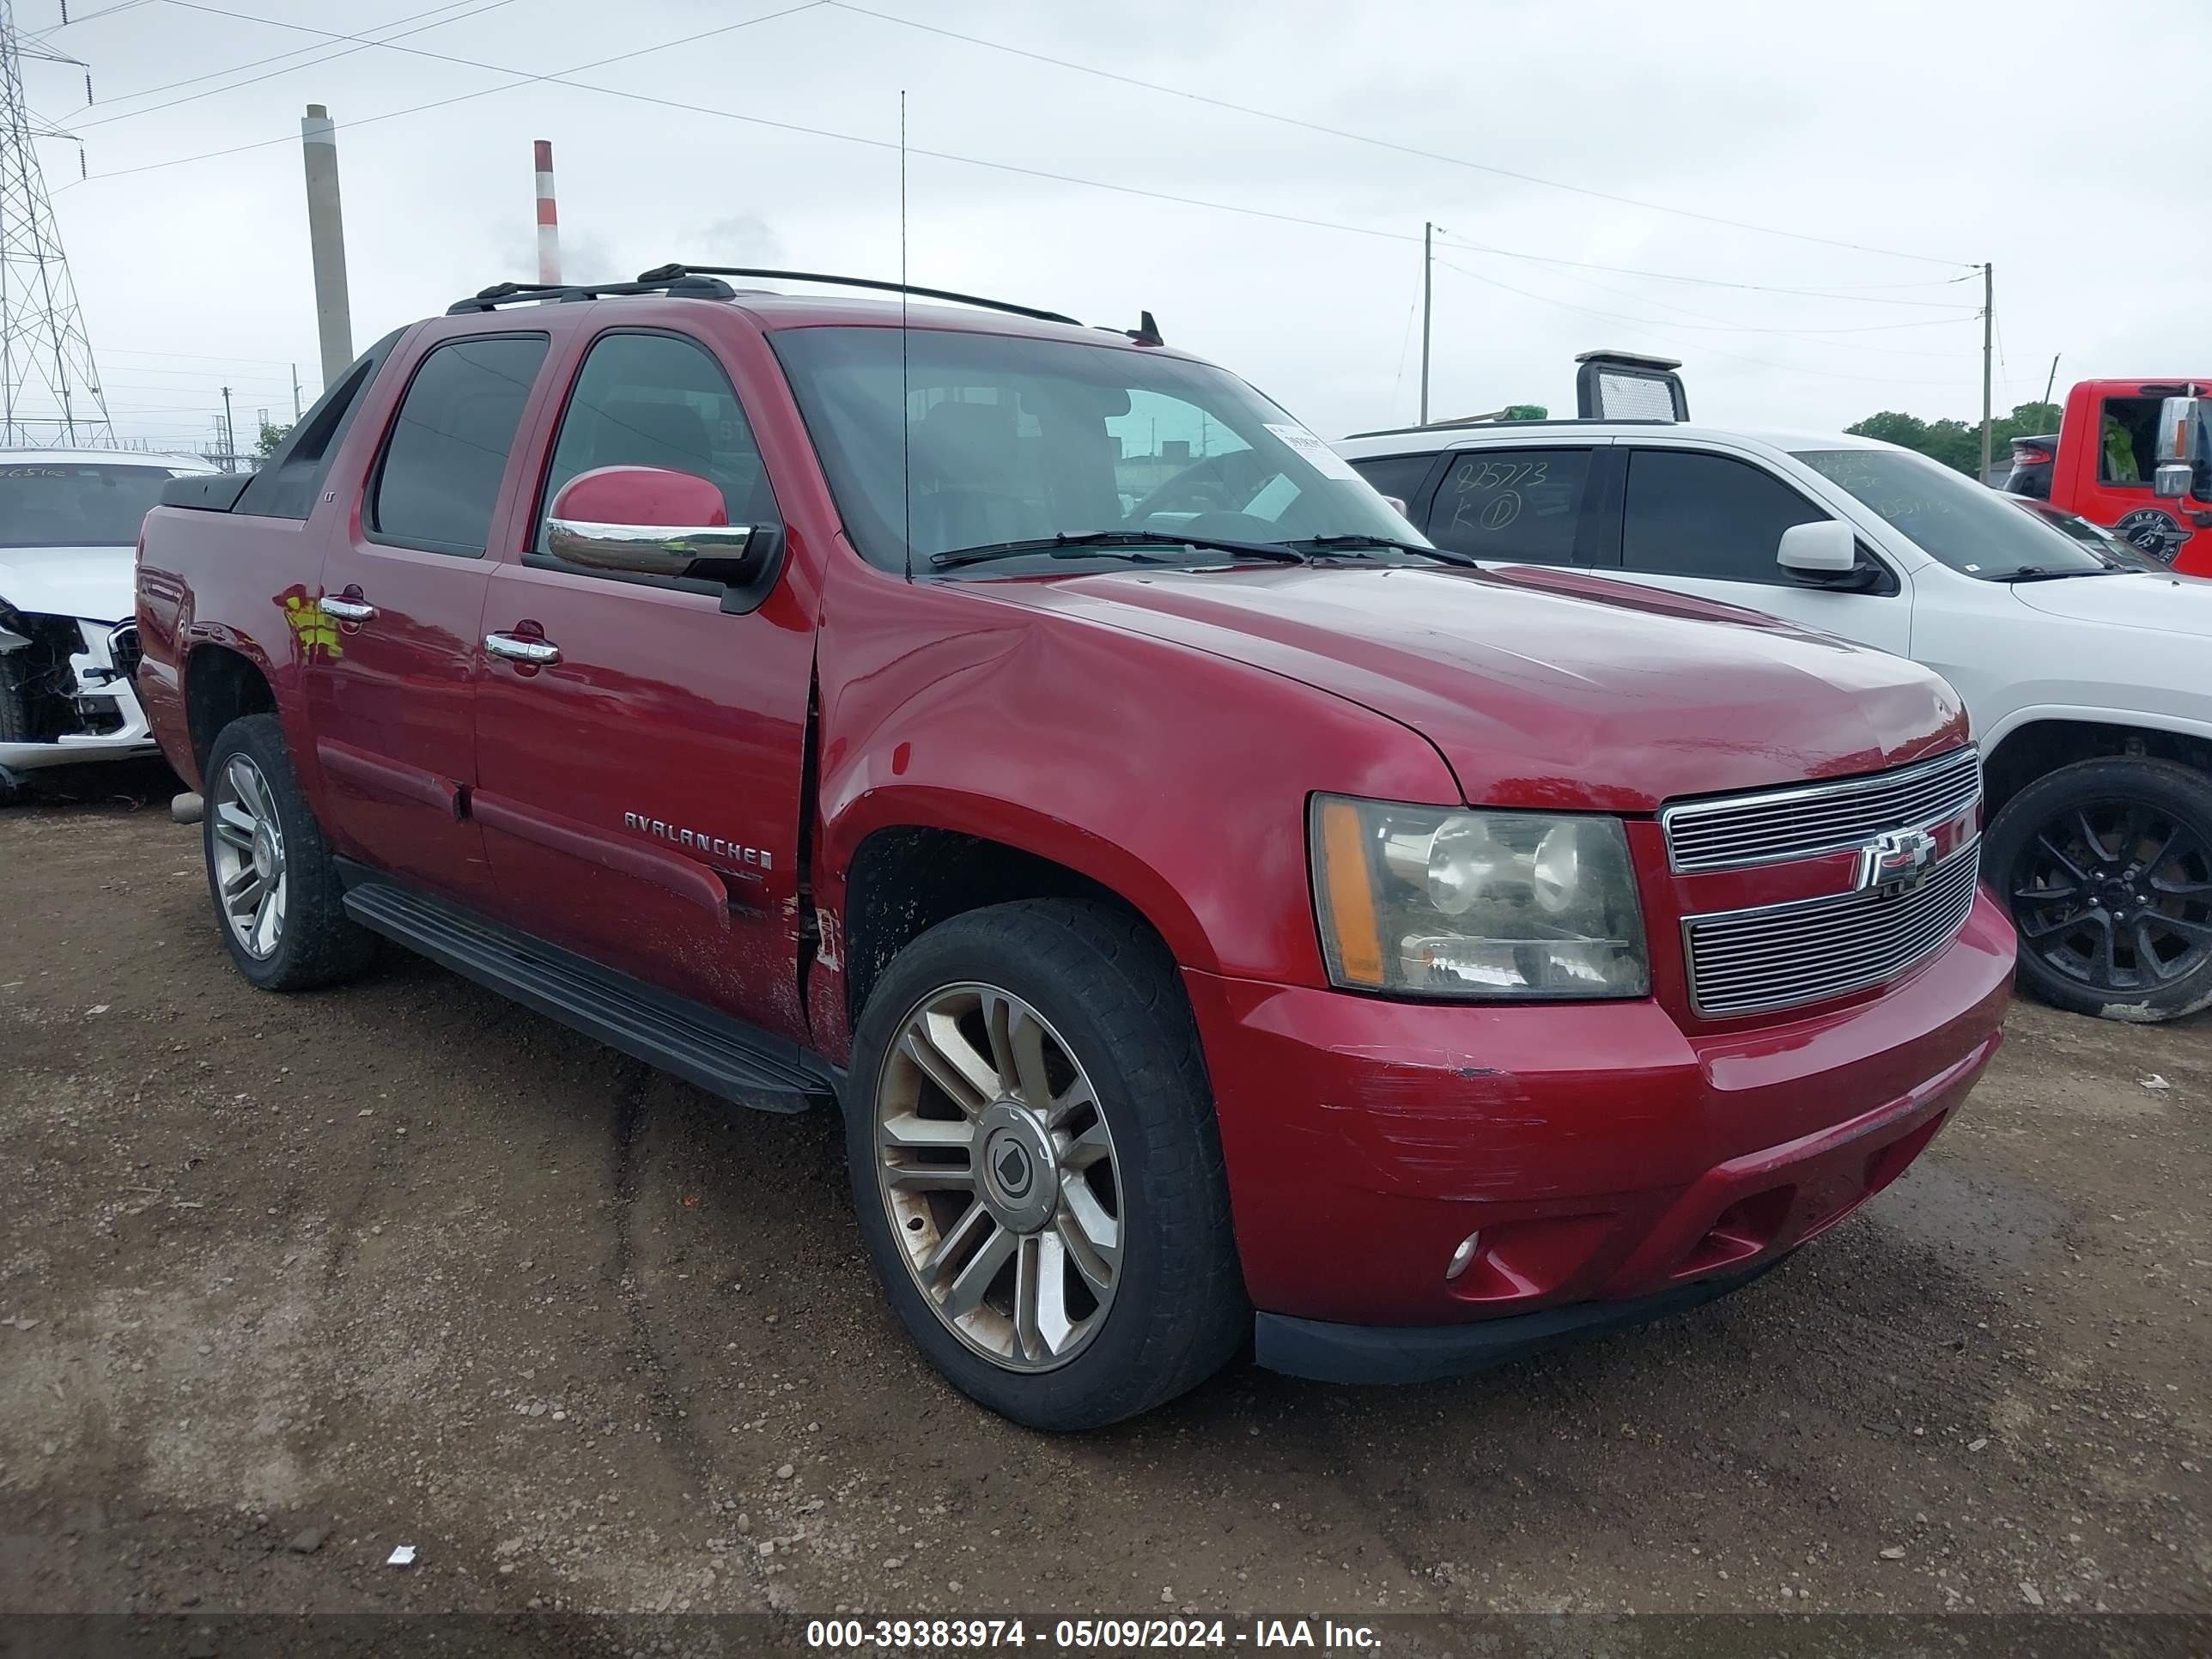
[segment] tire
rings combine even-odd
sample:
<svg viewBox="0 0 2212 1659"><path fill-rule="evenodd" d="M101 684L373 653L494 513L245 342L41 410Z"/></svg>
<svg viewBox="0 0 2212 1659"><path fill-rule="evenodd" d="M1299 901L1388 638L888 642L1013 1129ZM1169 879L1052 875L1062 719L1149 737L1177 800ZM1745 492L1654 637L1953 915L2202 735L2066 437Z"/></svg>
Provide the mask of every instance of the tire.
<svg viewBox="0 0 2212 1659"><path fill-rule="evenodd" d="M845 1112L850 1175L864 1241L892 1304L913 1339L941 1372L971 1398L1018 1423L1050 1431L1093 1429L1140 1413L1189 1389L1218 1370L1242 1345L1250 1318L1235 1249L1219 1137L1194 1024L1172 959L1141 922L1105 905L1047 899L996 905L940 923L904 949L874 988L859 1024ZM1006 1146L1033 1145L1070 1167L1050 1166L1052 1219L985 1218L968 1267L981 1265L1003 1233L1014 1254L985 1281L995 1290L958 1325L924 1286L918 1257L961 1235L969 1214L1005 1200ZM933 1073L915 1064L904 1037L912 1020L976 1002L960 1030L974 1033L1002 1014L1009 1048L1032 1056L1051 1087L1006 1089L979 1111L939 1085L945 1052L932 1048ZM954 1192L907 1192L887 1158L959 1158L957 1151L879 1152L879 1121L914 1124L923 1111L975 1138L966 1152L969 1184ZM1024 1141L1024 1100L1041 1095L1054 1101L1032 1121L1067 1112L1042 1142ZM1110 1206L1115 1261L1087 1250ZM1024 1331L1019 1274L1046 1287ZM986 1080L1000 1077L980 1037L967 1051ZM1042 1332L1060 1329L1061 1353L1044 1352ZM1091 1274L1109 1275L1108 1299L1097 1301Z"/></svg>
<svg viewBox="0 0 2212 1659"><path fill-rule="evenodd" d="M2020 982L2039 999L2073 1012L2137 1023L2170 1021L2212 1006L2212 779L2185 765L2136 757L2075 762L2035 780L2007 803L1989 829L1984 879L2006 900L2021 935Z"/></svg>
<svg viewBox="0 0 2212 1659"><path fill-rule="evenodd" d="M375 937L345 915L337 862L298 783L279 719L265 713L236 719L217 733L205 770L206 805L202 821L204 852L217 927L240 973L258 988L278 993L303 990L345 980L362 971L375 956ZM225 870L235 871L260 856L265 874L271 859L280 878L274 886L274 926L264 922L252 930L263 950L249 945L225 899ZM241 785L246 778L263 810L248 815L274 826L273 845L256 854L253 834L243 832L232 796L246 797Z"/></svg>

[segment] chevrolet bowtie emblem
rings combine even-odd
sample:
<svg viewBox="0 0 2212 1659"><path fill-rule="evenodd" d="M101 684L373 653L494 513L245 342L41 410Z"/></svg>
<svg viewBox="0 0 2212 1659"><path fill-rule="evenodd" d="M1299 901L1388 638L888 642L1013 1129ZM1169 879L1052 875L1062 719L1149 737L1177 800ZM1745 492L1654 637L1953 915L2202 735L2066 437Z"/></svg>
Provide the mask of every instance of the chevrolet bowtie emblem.
<svg viewBox="0 0 2212 1659"><path fill-rule="evenodd" d="M1864 846L1861 851L1855 890L1878 890L1887 896L1907 893L1921 884L1936 860L1937 842L1929 830L1917 829L1886 832Z"/></svg>

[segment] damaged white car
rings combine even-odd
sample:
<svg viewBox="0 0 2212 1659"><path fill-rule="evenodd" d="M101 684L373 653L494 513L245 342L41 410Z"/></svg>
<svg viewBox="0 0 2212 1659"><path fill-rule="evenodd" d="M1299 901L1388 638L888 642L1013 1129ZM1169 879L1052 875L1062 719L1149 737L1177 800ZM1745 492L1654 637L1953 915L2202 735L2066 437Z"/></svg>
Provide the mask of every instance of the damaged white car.
<svg viewBox="0 0 2212 1659"><path fill-rule="evenodd" d="M134 554L142 520L170 477L210 470L194 458L102 450L0 449L0 801L15 793L27 773L64 764L124 758L157 753L131 683L138 650L134 611Z"/></svg>

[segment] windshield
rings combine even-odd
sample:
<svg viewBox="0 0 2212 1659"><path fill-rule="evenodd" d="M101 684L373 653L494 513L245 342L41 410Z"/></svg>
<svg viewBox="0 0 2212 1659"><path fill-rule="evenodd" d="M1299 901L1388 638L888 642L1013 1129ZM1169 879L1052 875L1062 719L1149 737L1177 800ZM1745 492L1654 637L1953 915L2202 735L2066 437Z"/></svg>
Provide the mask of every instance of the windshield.
<svg viewBox="0 0 2212 1659"><path fill-rule="evenodd" d="M2113 564L1964 475L1919 454L1899 449L1852 449L1796 452L1796 457L1903 532L1934 557L1964 574L1992 581L2014 580L2027 573L2040 575L2095 574L2109 571Z"/></svg>
<svg viewBox="0 0 2212 1659"><path fill-rule="evenodd" d="M2130 568L2151 572L2161 572L2166 568L2152 557L2111 532L2079 515L2024 497L2012 496L2021 507L2088 550Z"/></svg>
<svg viewBox="0 0 2212 1659"><path fill-rule="evenodd" d="M0 464L0 547L134 546L144 517L173 474L167 468L139 465L58 463Z"/></svg>
<svg viewBox="0 0 2212 1659"><path fill-rule="evenodd" d="M1009 336L920 329L902 331L878 326L787 330L772 336L852 538L866 558L888 570L904 568L909 524L914 568L928 568L933 556L1063 536L1141 531L1262 544L1341 534L1419 544L1422 538L1326 445L1241 380L1217 368L1154 352ZM1067 568L1044 551L974 568L976 574ZM1191 550L1188 562L1219 563L1221 553ZM1173 549L1152 545L1149 553L1185 562Z"/></svg>

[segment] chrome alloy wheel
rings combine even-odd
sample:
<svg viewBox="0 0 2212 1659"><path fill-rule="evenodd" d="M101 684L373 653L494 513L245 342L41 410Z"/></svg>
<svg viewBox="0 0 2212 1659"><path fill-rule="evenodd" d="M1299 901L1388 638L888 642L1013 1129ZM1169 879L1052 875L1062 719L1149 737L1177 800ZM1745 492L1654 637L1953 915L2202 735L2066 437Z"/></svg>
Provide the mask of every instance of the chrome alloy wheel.
<svg viewBox="0 0 2212 1659"><path fill-rule="evenodd" d="M209 804L214 872L222 916L240 945L253 957L263 960L273 954L282 942L287 894L286 862L283 831L273 808L273 795L265 776L247 754L233 754L216 780Z"/></svg>
<svg viewBox="0 0 2212 1659"><path fill-rule="evenodd" d="M943 987L906 1013L876 1082L873 1127L879 1189L908 1271L942 1322L966 1345L1003 1369L1036 1373L1064 1365L1096 1337L1109 1310L1121 1269L1121 1193L1112 1138L1089 1079L1063 1039L1032 1006L1008 992L976 982Z"/></svg>

